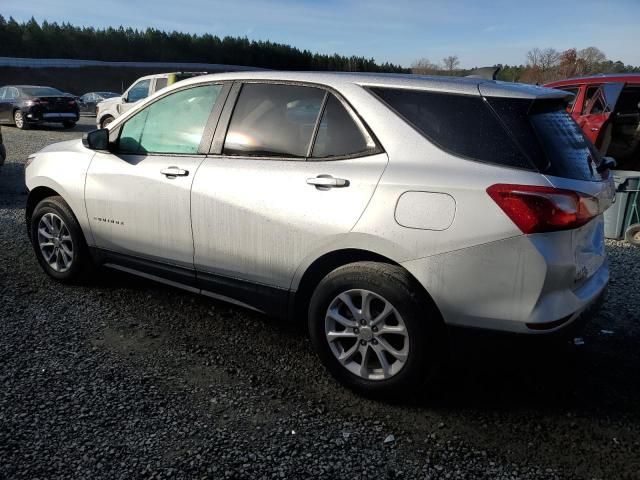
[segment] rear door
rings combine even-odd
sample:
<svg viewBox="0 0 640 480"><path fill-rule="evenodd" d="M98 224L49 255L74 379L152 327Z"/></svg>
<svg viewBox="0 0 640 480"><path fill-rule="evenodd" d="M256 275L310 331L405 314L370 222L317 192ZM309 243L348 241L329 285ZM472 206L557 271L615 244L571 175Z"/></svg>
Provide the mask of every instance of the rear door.
<svg viewBox="0 0 640 480"><path fill-rule="evenodd" d="M298 85L265 83L235 84L217 129L211 155L202 163L192 188L192 211L195 254L194 259L201 287L206 290L220 292L255 306L261 302L259 285L285 292L289 289L295 270L306 257L330 244L351 230L364 210L387 163L387 157L375 143L362 122L342 99L322 88Z"/></svg>
<svg viewBox="0 0 640 480"><path fill-rule="evenodd" d="M603 143L610 141L610 138L611 132L607 130L608 121L612 113L615 109L615 105L624 86L624 83L607 83L600 85L591 85L587 86L581 112L577 120L587 137L599 148L603 146ZM606 153L606 146L604 146L604 150Z"/></svg>

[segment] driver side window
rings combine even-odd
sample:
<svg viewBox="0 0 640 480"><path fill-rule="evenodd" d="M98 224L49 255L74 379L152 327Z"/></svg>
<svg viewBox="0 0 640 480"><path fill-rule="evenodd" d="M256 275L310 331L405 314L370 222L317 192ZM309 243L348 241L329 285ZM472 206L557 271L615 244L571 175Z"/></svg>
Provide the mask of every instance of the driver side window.
<svg viewBox="0 0 640 480"><path fill-rule="evenodd" d="M151 80L150 79L146 79L140 81L133 86L129 91L127 98L128 102L132 103L138 101L147 97L149 93L149 88Z"/></svg>
<svg viewBox="0 0 640 480"><path fill-rule="evenodd" d="M222 85L205 85L175 92L162 98L147 106L125 122L120 133L118 151L127 154L197 154L206 124L212 109L222 88Z"/></svg>

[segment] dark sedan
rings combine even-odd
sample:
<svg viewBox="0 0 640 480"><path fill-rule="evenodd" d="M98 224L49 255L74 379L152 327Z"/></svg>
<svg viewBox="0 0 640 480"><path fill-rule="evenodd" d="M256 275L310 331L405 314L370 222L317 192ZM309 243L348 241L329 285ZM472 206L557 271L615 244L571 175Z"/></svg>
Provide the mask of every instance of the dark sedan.
<svg viewBox="0 0 640 480"><path fill-rule="evenodd" d="M0 123L13 123L18 129L27 129L32 125L43 123L61 123L66 128L74 127L79 118L79 109L75 98L52 87L38 86L5 86L0 89Z"/></svg>
<svg viewBox="0 0 640 480"><path fill-rule="evenodd" d="M112 92L90 92L83 95L79 98L79 107L81 115L92 116L96 116L97 112L96 107L98 103L106 99L120 96L120 94Z"/></svg>

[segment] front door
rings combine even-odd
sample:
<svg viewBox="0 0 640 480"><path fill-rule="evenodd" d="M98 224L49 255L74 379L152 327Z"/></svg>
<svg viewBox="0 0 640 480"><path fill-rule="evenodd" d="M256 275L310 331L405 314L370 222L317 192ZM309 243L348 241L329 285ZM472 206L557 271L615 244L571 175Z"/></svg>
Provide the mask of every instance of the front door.
<svg viewBox="0 0 640 480"><path fill-rule="evenodd" d="M142 79L129 88L122 97L122 101L117 106L118 113L122 114L131 109L136 102L146 98L150 95L151 79Z"/></svg>
<svg viewBox="0 0 640 480"><path fill-rule="evenodd" d="M207 291L233 285L230 296L264 310L259 297L264 287L285 291L289 289L295 271L302 261L348 233L357 222L371 197L388 160L350 108L331 93L319 88L296 85L248 83L243 85L234 108L232 103L225 106L225 112L233 108L221 154L208 157L198 170L192 190L192 209L196 268L201 287ZM242 284L256 286L242 290Z"/></svg>
<svg viewBox="0 0 640 480"><path fill-rule="evenodd" d="M179 281L186 284L188 279L179 276L193 277L193 245L191 227L190 192L195 172L204 158L203 137L213 107L223 86L217 84L207 84L174 91L142 109L120 126L112 152L99 152L94 156L87 175L85 196L88 216L96 246L111 254L163 263L174 267Z"/></svg>

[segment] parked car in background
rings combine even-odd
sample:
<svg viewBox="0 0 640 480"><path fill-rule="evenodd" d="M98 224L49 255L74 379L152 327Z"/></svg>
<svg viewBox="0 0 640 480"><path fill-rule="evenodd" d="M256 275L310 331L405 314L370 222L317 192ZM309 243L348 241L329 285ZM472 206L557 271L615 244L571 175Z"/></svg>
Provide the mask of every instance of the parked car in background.
<svg viewBox="0 0 640 480"><path fill-rule="evenodd" d="M362 393L391 394L419 386L446 358L446 325L528 334L549 334L570 326L596 304L610 279L604 244L602 213L612 204L614 188L607 166L564 109L569 94L558 90L469 78L302 72L219 73L183 81L145 100L105 128L88 133L83 140L51 145L29 157L25 173L28 190L26 221L36 257L44 271L57 281L75 281L90 274L93 265L101 264L275 315L305 321L319 358L339 380Z"/></svg>
<svg viewBox="0 0 640 480"><path fill-rule="evenodd" d="M13 123L18 129L27 129L31 126L42 123L61 123L66 128L73 128L80 117L77 103L73 96L64 93L54 88L45 86L36 86L17 85L0 87L0 123Z"/></svg>
<svg viewBox="0 0 640 480"><path fill-rule="evenodd" d="M575 95L567 108L586 135L596 146L601 154L613 157L617 162L617 169L640 171L640 74L605 74L568 79L550 83L545 86L564 90Z"/></svg>
<svg viewBox="0 0 640 480"><path fill-rule="evenodd" d="M104 128L116 118L131 108L135 104L162 89L178 81L196 76L205 74L207 72L172 72L145 76L140 78L129 87L122 95L106 99L98 103L96 110L96 125L100 128Z"/></svg>
<svg viewBox="0 0 640 480"><path fill-rule="evenodd" d="M4 143L3 145L2 131L0 126L0 166L4 165L4 163L6 159L6 149Z"/></svg>
<svg viewBox="0 0 640 480"><path fill-rule="evenodd" d="M120 97L120 93L110 92L90 92L80 96L78 102L79 106L80 114L84 116L96 116L97 108L97 104L107 99L116 97Z"/></svg>

